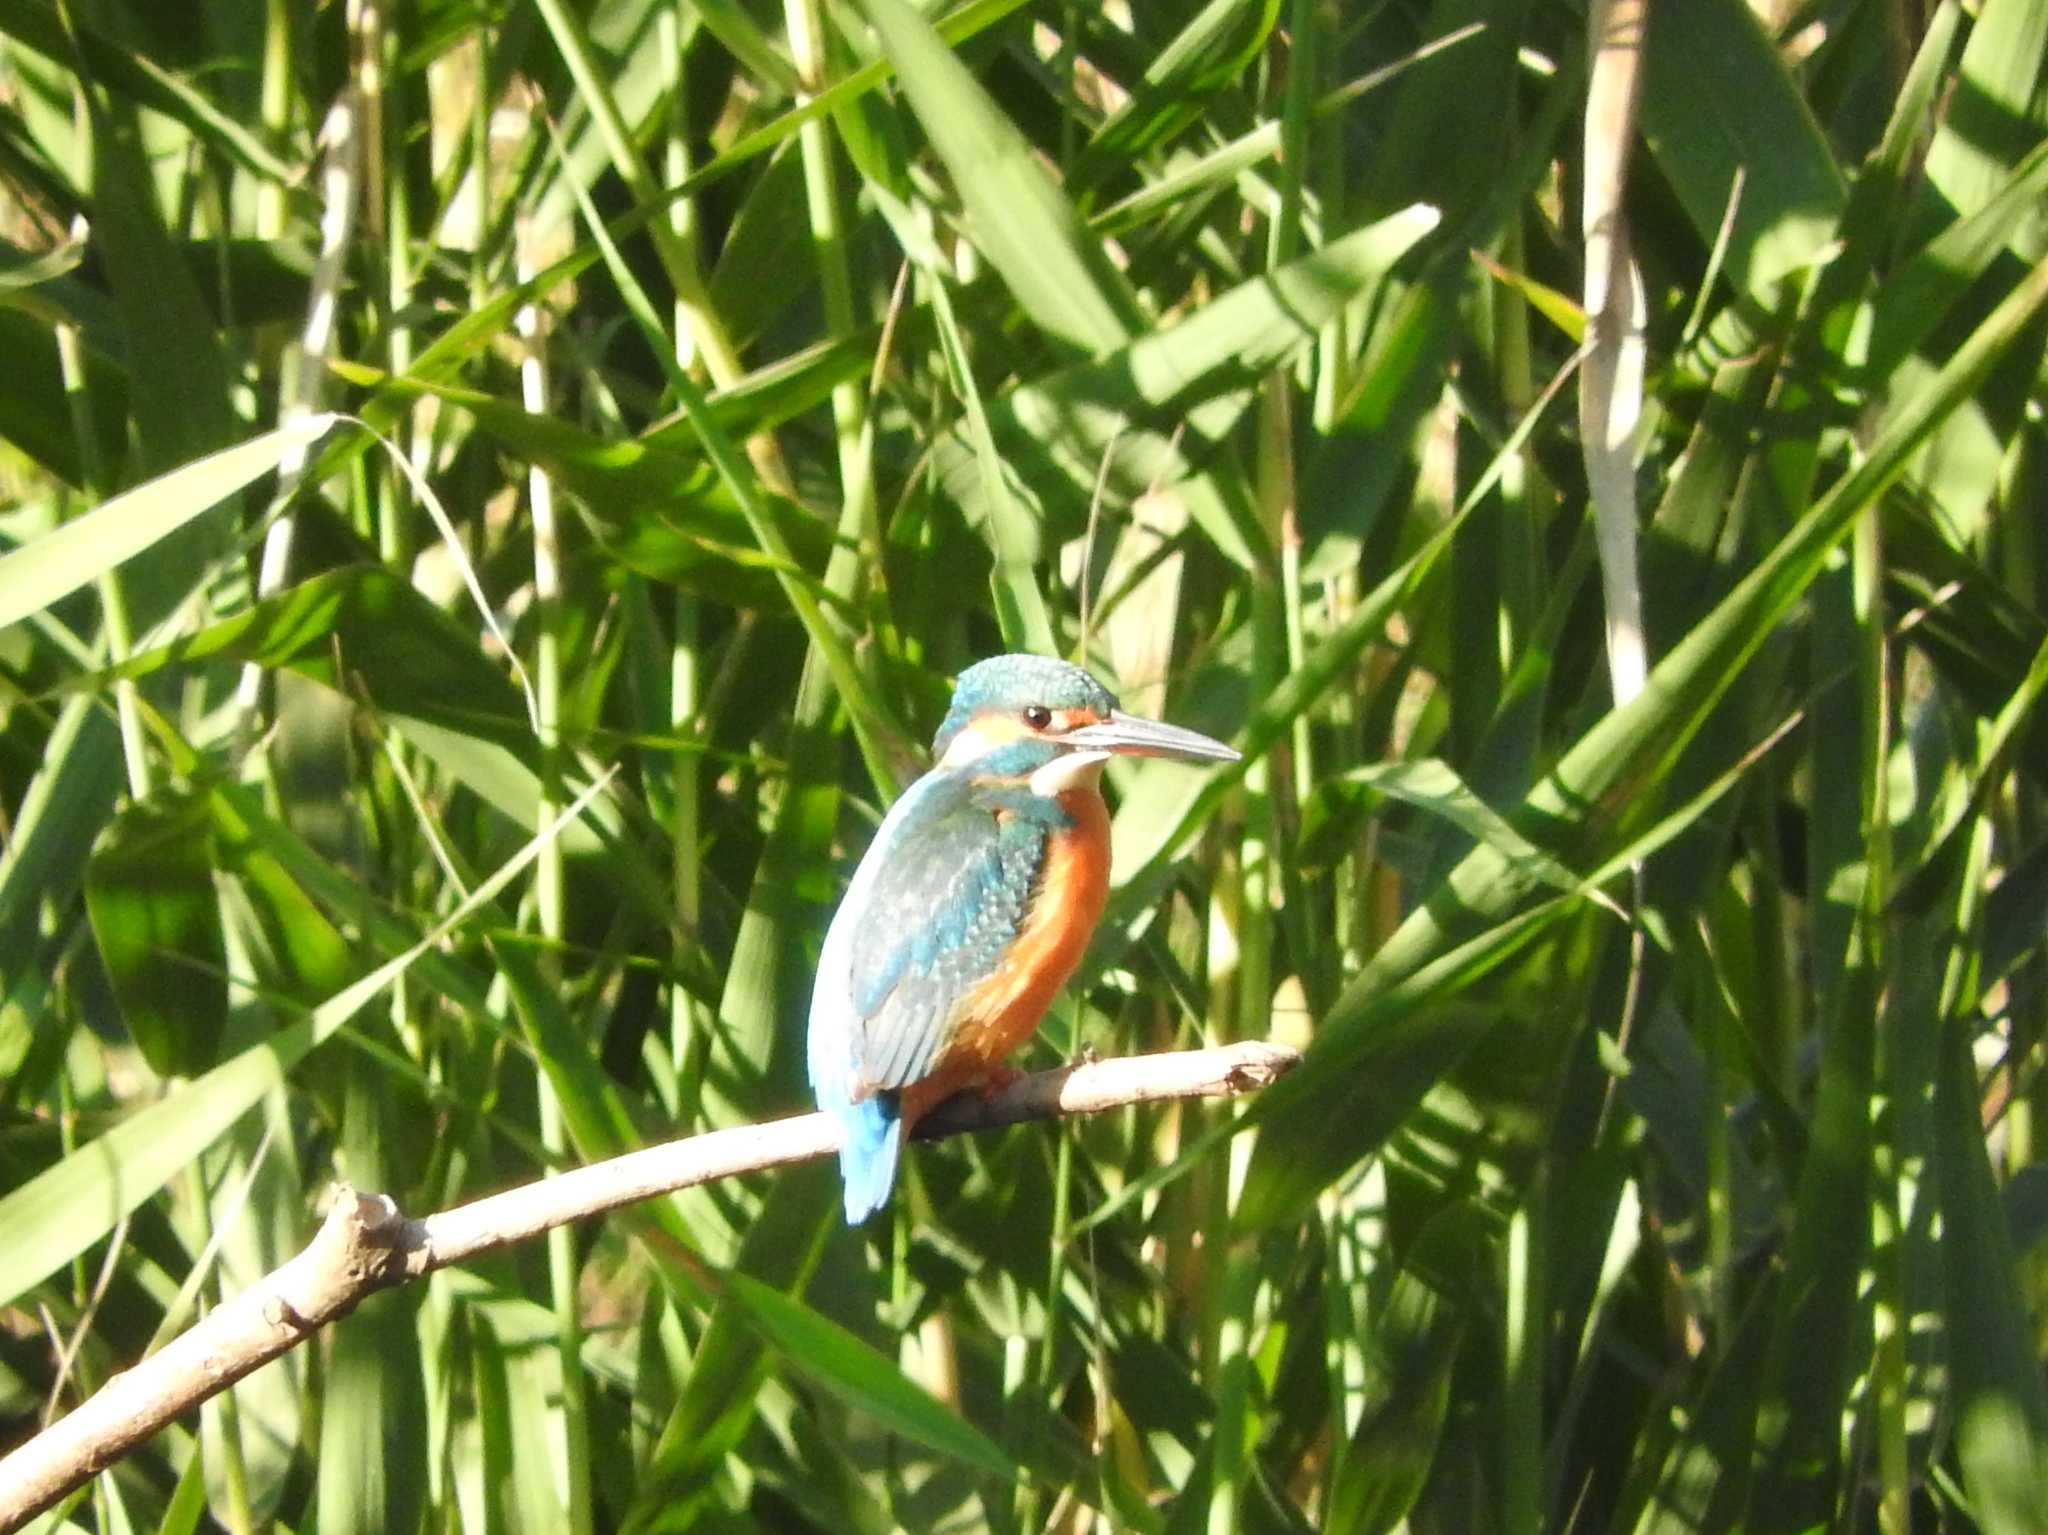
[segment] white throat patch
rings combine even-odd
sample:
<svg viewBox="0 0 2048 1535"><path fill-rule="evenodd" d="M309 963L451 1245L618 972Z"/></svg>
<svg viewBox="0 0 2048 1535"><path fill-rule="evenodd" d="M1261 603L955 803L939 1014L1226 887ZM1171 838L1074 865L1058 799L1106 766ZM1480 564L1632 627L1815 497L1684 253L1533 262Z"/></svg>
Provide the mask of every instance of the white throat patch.
<svg viewBox="0 0 2048 1535"><path fill-rule="evenodd" d="M1099 780L1102 767L1112 755L1108 751L1085 751L1066 752L1035 771L1028 780L1030 791L1036 796L1054 798L1067 789L1079 786L1093 787Z"/></svg>

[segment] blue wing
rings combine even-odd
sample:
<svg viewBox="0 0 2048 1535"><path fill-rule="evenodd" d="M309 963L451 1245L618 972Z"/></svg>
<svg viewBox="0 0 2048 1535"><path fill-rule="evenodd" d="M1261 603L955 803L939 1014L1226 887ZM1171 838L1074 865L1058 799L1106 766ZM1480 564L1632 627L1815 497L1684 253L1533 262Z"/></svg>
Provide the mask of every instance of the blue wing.
<svg viewBox="0 0 2048 1535"><path fill-rule="evenodd" d="M839 1116L844 1128L841 1157L848 1220L858 1222L886 1202L900 1153L899 1090L929 1074L956 1027L958 1006L994 968L1021 928L1045 851L1050 824L1026 815L995 816L990 798L960 773L935 772L918 781L891 809L859 867L826 936L809 1020L808 1067L820 1107Z"/></svg>

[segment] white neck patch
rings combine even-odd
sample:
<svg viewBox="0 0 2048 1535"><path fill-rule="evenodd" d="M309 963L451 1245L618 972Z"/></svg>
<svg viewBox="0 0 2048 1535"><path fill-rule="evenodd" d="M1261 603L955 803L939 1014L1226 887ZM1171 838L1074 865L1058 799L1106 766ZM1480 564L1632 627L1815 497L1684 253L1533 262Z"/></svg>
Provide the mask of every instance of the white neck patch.
<svg viewBox="0 0 2048 1535"><path fill-rule="evenodd" d="M1067 789L1077 787L1094 787L1099 780L1102 767L1112 755L1108 751L1083 751L1065 752L1034 772L1028 780L1029 789L1034 795L1045 798L1054 798Z"/></svg>

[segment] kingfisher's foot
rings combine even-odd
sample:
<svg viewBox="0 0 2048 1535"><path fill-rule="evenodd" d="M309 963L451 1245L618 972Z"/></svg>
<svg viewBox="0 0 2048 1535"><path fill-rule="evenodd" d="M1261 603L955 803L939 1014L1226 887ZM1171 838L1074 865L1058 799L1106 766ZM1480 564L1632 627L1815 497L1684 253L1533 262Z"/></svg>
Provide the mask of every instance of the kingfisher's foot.
<svg viewBox="0 0 2048 1535"><path fill-rule="evenodd" d="M1005 1090L1025 1077L1027 1073L1017 1068L1002 1063L990 1066L982 1077L978 1088L984 1101L991 1101Z"/></svg>

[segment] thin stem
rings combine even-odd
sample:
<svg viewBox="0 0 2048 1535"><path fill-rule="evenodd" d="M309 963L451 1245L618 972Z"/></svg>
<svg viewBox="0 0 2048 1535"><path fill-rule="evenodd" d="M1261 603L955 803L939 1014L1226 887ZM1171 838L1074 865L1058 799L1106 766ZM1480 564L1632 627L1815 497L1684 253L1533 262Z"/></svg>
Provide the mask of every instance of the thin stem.
<svg viewBox="0 0 2048 1535"><path fill-rule="evenodd" d="M528 487L534 549L535 633L535 721L542 754L541 786L536 812L537 826L551 825L563 800L559 725L561 686L559 635L562 596L559 536L551 477L537 464L529 470ZM582 1348L578 1269L573 1232L558 1227L548 1234L548 1268L562 1374L562 1425L567 1526L573 1535L587 1535L593 1525L587 1433L588 1407ZM550 840L536 860L535 893L536 921L548 948L541 961L559 983L559 953L565 933L564 870L560 840ZM537 305L522 307L515 324L527 347L520 368L522 403L528 412L543 416L549 410L543 320ZM562 1107L544 1064L537 1074L540 1136L553 1166L565 1158L570 1148ZM517 224L518 281L528 282L535 268L532 225L524 218Z"/></svg>
<svg viewBox="0 0 2048 1535"><path fill-rule="evenodd" d="M79 449L88 494L96 502L104 499L110 485L98 449L97 428L87 381L82 339L78 327L64 322L55 327L63 387ZM125 678L114 683L114 696L130 796L138 801L148 796L153 786L153 774L135 681ZM123 586L117 572L109 570L98 577L96 586L101 608L107 665L117 665L128 657L133 647L132 627Z"/></svg>
<svg viewBox="0 0 2048 1535"><path fill-rule="evenodd" d="M702 908L701 827L701 754L686 744L672 755L672 879L679 944L700 944ZM669 721L679 741L702 740L703 671L698 600L680 589L674 595L669 687ZM683 0L659 14L670 103L663 170L670 186L687 181L692 169L687 112L685 53L687 14ZM700 1111L701 1081L709 1039L709 1020L686 986L673 980L670 989L670 1051L677 1073L677 1113L694 1123ZM676 373L686 375L696 352L681 299L676 302L673 353ZM694 199L683 197L670 204L669 220L676 239L691 242L696 214Z"/></svg>
<svg viewBox="0 0 2048 1535"><path fill-rule="evenodd" d="M104 500L114 487L102 456L81 334L77 325L64 321L54 326L62 385L88 496L95 505ZM124 679L115 685L114 693L130 797L144 799L152 785L152 774L134 681ZM117 664L128 657L133 645L132 624L119 574L111 569L97 578L96 587L100 602L108 664ZM92 118L82 91L74 100L74 120L82 170L90 170Z"/></svg>

